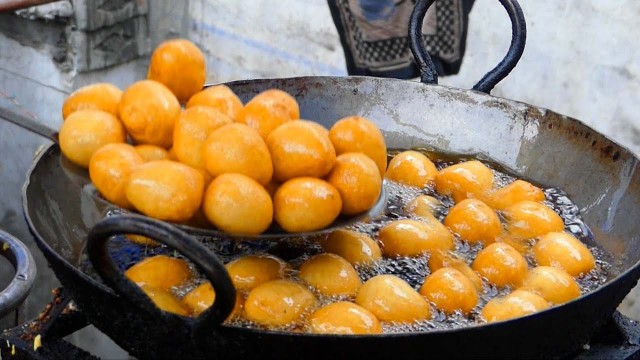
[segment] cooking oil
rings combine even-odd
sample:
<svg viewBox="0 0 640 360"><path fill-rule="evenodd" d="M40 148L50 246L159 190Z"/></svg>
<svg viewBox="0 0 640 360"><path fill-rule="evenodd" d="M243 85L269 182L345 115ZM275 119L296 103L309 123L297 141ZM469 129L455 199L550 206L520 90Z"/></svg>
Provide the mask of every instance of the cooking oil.
<svg viewBox="0 0 640 360"><path fill-rule="evenodd" d="M253 254L270 253L288 262L291 267L285 277L299 282L297 268L309 258L322 252L317 237L288 239L284 241L197 237L201 242L220 257L225 263L242 256ZM596 266L592 271L576 278L583 295L602 286L613 274L610 259L604 250L597 247L592 233L582 219L579 209L561 188L543 188L545 199L544 203L560 215L565 224L565 229L587 245L596 259ZM388 202L384 214L367 222L354 223L349 228L377 239L380 229L395 220L416 218L402 209L418 195L429 195L438 199L442 205L435 214L441 222L454 204L451 198L438 194L433 187L418 189L385 180L388 191ZM488 301L497 296L504 296L513 290L508 288L498 289L483 279L483 289L479 294L479 303L468 315L457 312L447 315L432 306L432 319L406 324L383 323L383 333L400 333L433 331L481 324L480 311ZM429 254L417 257L383 258L368 266L355 266L363 283L376 275L387 274L396 275L418 290L430 272L428 265ZM122 237L117 237L109 243L109 250L122 270L146 257L159 254L167 254L178 257L184 257L164 246L152 248L132 244ZM470 244L456 237L455 242L455 253L469 265L482 248L482 244ZM431 159L439 170L450 165L475 158L444 155L423 149L423 153ZM494 181L497 187L502 187L517 179L494 164L483 161L494 172ZM180 298L204 281L202 275L193 267L196 276L193 281L173 290ZM227 326L233 326L264 329L265 328L240 317L227 320ZM318 299L317 307L309 312L336 301L354 299L324 296L314 291ZM305 323L298 323L271 331L304 332L308 331ZM536 265L530 252L524 254L531 268ZM84 271L93 273L93 269L85 266ZM388 153L392 156L400 151L392 150Z"/></svg>

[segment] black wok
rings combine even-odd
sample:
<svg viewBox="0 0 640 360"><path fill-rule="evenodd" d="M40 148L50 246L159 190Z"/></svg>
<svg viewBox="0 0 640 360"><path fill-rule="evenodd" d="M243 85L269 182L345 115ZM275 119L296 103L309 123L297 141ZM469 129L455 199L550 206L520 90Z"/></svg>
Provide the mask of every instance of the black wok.
<svg viewBox="0 0 640 360"><path fill-rule="evenodd" d="M523 178L564 189L582 210L582 216L593 232L596 244L615 259L612 278L599 289L575 300L534 315L499 323L478 325L454 330L368 336L337 336L284 333L219 325L229 312L235 295L228 276L217 257L192 237L172 226L139 216L105 216L105 204L81 184L86 174L66 162L55 144L40 155L29 175L23 191L25 216L38 244L62 283L92 323L136 357L199 358L303 357L308 358L380 358L420 356L491 358L517 357L522 358L566 356L581 348L613 312L640 277L639 225L634 221L640 214L640 176L636 171L638 159L630 152L578 121L544 109L478 92L398 80L354 77L304 77L300 78L241 81L228 84L244 102L265 89L279 88L293 95L300 104L301 117L315 120L327 126L344 116L356 114L370 118L380 127L390 148L424 147L489 158ZM212 282L217 291L216 304L197 319L188 319L160 311L131 283L122 277L123 259L136 249L110 247L109 236L122 233L140 233L164 242L192 260ZM486 92L509 72L521 54L524 38L515 36L507 59L474 88ZM523 34L524 28L519 7L512 1L500 0L511 15L515 35ZM415 40L412 48L417 54L426 82L436 82L427 56L421 53L421 42ZM416 27L431 1L419 1L412 23ZM221 254L231 244L222 240L203 239L220 243Z"/></svg>

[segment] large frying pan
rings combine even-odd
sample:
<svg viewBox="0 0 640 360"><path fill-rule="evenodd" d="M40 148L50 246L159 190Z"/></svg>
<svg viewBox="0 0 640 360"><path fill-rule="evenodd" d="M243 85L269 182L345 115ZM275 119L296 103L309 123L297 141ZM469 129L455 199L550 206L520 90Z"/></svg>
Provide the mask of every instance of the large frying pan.
<svg viewBox="0 0 640 360"><path fill-rule="evenodd" d="M514 1L500 0L511 16L515 36L507 58L471 91L435 85L435 73L414 32L412 46L423 71L423 80L432 84L386 79L354 77L311 77L241 81L228 84L244 102L265 89L278 88L291 94L299 101L302 117L315 120L328 127L344 116L356 114L370 118L380 127L390 148L428 147L448 152L476 155L491 159L527 180L563 188L581 209L584 220L590 225L596 244L615 259L613 274L605 286L575 300L534 315L500 323L486 324L452 330L405 334L365 336L338 336L275 332L219 325L230 311L234 296L233 288L219 258L192 237L170 225L139 216L105 216L106 206L87 187L87 174L65 162L57 145L52 145L40 155L29 175L23 191L25 216L37 242L60 280L92 323L136 357L198 358L304 357L309 358L383 358L434 355L451 358L555 357L568 355L581 348L612 313L640 276L640 251L637 219L640 214L640 174L636 172L638 160L632 153L576 120L533 106L484 94L512 69L521 54L524 43L524 24L520 9ZM113 234L138 233L152 237L174 248L193 261L212 282L217 292L216 304L197 319L187 319L160 311L131 283L122 276L123 258L137 251L134 245L113 247ZM419 1L412 19L414 30L420 22L432 1ZM218 244L221 252L233 244L220 239L198 239Z"/></svg>

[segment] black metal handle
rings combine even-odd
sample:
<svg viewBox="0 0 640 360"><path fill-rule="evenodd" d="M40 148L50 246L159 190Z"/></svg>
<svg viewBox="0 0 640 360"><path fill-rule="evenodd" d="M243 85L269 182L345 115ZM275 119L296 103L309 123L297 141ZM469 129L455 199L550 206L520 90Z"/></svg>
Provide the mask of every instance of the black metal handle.
<svg viewBox="0 0 640 360"><path fill-rule="evenodd" d="M236 292L230 277L223 264L216 255L188 234L169 224L139 215L129 214L108 217L97 223L88 234L88 250L89 258L101 278L119 294L130 301L141 310L161 317L167 315L157 308L138 286L126 278L116 266L108 253L107 244L110 237L123 234L136 234L146 236L164 244L178 251L190 260L206 275L216 292L215 302L210 308L200 314L196 320L195 331L209 331L224 321L232 311L236 300Z"/></svg>
<svg viewBox="0 0 640 360"><path fill-rule="evenodd" d="M512 71L520 59L523 53L526 41L526 24L522 10L519 4L516 0L499 0L507 12L510 18L512 26L512 40L507 54L497 66L486 74L477 84L473 86L473 90L489 93L494 87ZM421 80L423 83L434 84L438 83L437 72L432 60L427 51L422 35L422 24L427 11L436 0L417 0L416 4L411 15L409 26L410 47L420 71L421 75Z"/></svg>
<svg viewBox="0 0 640 360"><path fill-rule="evenodd" d="M10 283L4 290L0 291L0 318L14 310L21 304L29 293L33 285L37 273L35 261L27 247L20 241L5 232L0 231L0 255L8 259L15 269L15 273L14 277Z"/></svg>

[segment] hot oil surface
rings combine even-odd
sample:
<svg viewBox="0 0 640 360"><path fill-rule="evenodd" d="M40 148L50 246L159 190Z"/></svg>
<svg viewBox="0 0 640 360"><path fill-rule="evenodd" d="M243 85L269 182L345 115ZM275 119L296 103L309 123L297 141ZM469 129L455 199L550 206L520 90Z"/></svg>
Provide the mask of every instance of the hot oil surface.
<svg viewBox="0 0 640 360"><path fill-rule="evenodd" d="M292 270L286 275L290 279L299 282L297 269L301 264L312 256L323 252L318 243L319 238L295 238L284 241L219 238L209 238L199 237L200 241L217 254L226 263L239 257L254 254L270 253L281 258L289 263ZM578 208L562 189L545 187L535 184L543 189L545 196L545 203L561 216L565 224L565 230L571 233L587 245L596 259L596 266L592 271L576 279L581 289L582 294L595 290L615 275L608 255L601 249L596 246L592 233L582 219ZM454 203L451 198L437 194L433 188L416 189L387 181L389 196L386 210L383 215L373 220L354 224L349 228L367 234L377 241L379 230L392 221L403 219L411 219L416 217L404 212L405 205L419 195L431 195L439 200L443 205L436 217L442 221ZM405 324L383 323L383 332L388 333L417 332L450 329L482 323L479 315L482 308L491 298L508 294L512 289L497 289L483 280L483 290L479 295L479 303L466 318L462 313L455 313L448 316L432 307L433 316L431 320ZM383 274L393 274L408 282L417 291L431 271L427 265L429 254L419 257L384 258L369 266L357 266L356 269L363 283L372 277ZM183 256L163 246L153 248L134 245L122 237L117 237L109 243L109 250L119 267L124 270L142 259L152 255L165 254L182 258ZM419 149L433 161L438 169L475 158L450 155ZM470 264L482 248L481 244L471 245L456 238L455 243L455 253ZM517 179L495 164L484 160L480 160L493 170L496 187L502 187ZM174 290L175 294L181 297L204 281L203 276L198 276L191 282ZM228 319L226 324L230 326L261 328L261 326L241 318ZM327 297L315 292L320 307L339 300L355 300L347 298ZM300 332L306 332L305 324L300 324L273 330ZM535 266L535 262L529 252L525 256L531 267ZM84 271L94 273L87 260ZM399 152L393 150L389 152L390 157Z"/></svg>

